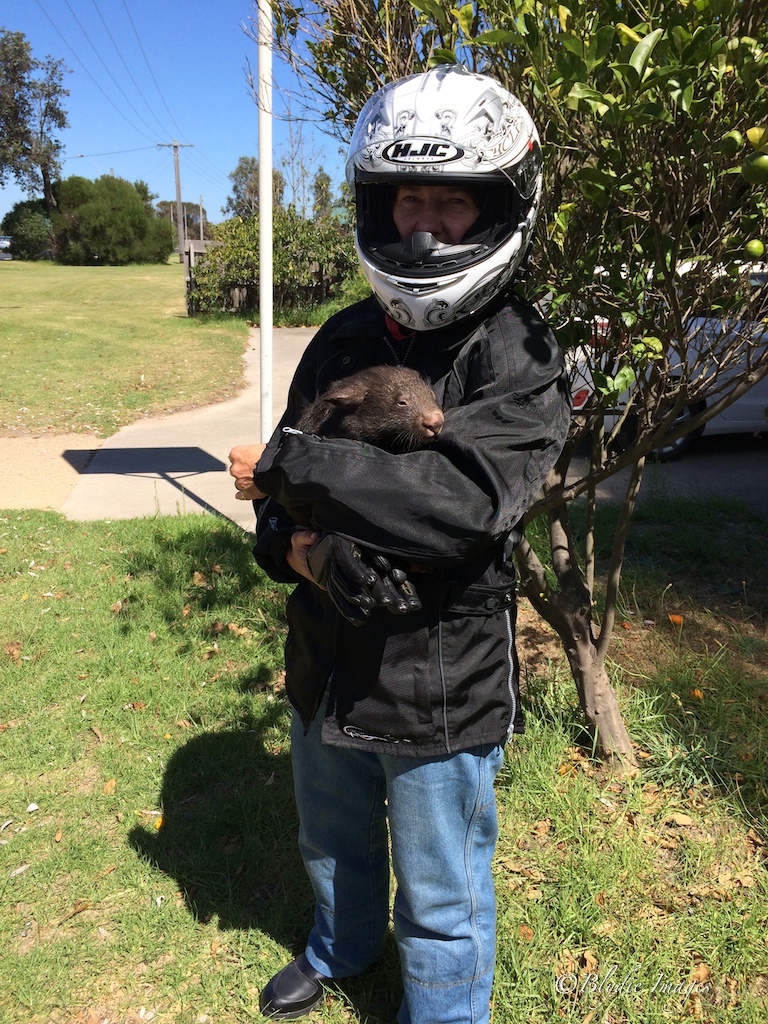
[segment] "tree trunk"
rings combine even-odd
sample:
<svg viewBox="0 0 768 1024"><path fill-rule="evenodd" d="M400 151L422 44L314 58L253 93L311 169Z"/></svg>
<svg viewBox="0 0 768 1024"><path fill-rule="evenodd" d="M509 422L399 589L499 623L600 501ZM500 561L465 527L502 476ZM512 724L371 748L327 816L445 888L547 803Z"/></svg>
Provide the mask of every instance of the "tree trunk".
<svg viewBox="0 0 768 1024"><path fill-rule="evenodd" d="M573 621L567 632L569 637L568 643L563 639L565 651L571 670L582 709L598 752L603 759L622 772L633 771L637 766L630 738L621 714L616 693L609 680L604 661L592 636L591 624Z"/></svg>
<svg viewBox="0 0 768 1024"><path fill-rule="evenodd" d="M638 768L631 741L620 711L616 693L610 683L605 666L605 648L596 641L593 622L591 595L580 569L571 562L569 570L559 572L559 590L555 591L548 582L544 568L525 537L517 549L521 590L538 613L556 630L562 641L588 728L597 754L621 773L633 773Z"/></svg>
<svg viewBox="0 0 768 1024"><path fill-rule="evenodd" d="M40 168L43 186L44 202L47 215L50 218L57 204L53 191L49 169L44 163Z"/></svg>

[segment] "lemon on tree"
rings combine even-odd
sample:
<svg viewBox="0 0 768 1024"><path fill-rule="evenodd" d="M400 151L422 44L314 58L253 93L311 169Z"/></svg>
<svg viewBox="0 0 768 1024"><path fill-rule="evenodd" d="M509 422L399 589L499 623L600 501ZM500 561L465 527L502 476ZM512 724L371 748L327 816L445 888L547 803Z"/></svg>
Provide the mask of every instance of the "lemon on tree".
<svg viewBox="0 0 768 1024"><path fill-rule="evenodd" d="M763 184L768 182L768 153L756 152L752 152L744 161L741 168L741 172L744 178L751 184Z"/></svg>
<svg viewBox="0 0 768 1024"><path fill-rule="evenodd" d="M753 239L746 243L744 248L746 255L752 259L759 260L763 256L765 249L763 242L757 239Z"/></svg>
<svg viewBox="0 0 768 1024"><path fill-rule="evenodd" d="M741 165L741 172L744 178L751 184L765 184L768 180L768 123L747 129L746 135L754 151L747 156Z"/></svg>
<svg viewBox="0 0 768 1024"><path fill-rule="evenodd" d="M761 125L749 129L747 132L747 137L752 146L758 153L762 153L768 151L768 125Z"/></svg>
<svg viewBox="0 0 768 1024"><path fill-rule="evenodd" d="M741 150L744 144L744 138L740 131L734 129L725 134L720 141L720 148L722 152L728 155L733 156Z"/></svg>

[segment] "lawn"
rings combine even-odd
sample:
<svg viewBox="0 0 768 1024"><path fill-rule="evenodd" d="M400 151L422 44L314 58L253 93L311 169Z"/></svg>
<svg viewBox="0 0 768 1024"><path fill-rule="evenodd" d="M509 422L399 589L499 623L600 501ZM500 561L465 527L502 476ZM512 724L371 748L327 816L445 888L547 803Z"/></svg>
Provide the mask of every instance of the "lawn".
<svg viewBox="0 0 768 1024"><path fill-rule="evenodd" d="M178 262L151 266L104 267L66 267L48 263L7 261L0 264L0 309L3 315L0 331L0 437L45 430L57 432L89 432L104 438L141 417L171 412L232 397L242 385L242 355L247 338L248 324L236 318L192 319L186 317L183 267Z"/></svg>
<svg viewBox="0 0 768 1024"><path fill-rule="evenodd" d="M239 1024L260 1019L257 995L270 976L300 950L311 922L311 898L298 857L289 762L288 709L281 676L287 589L269 582L252 563L250 537L224 519L204 515L76 524L53 512L0 512L0 1024ZM694 1019L717 1024L763 1024L768 1014L768 718L768 540L765 521L733 502L652 500L637 509L628 544L611 670L642 771L636 778L615 778L592 758L559 643L526 606L519 625L528 731L511 745L497 787L501 831L495 863L500 930L492 1024L666 1024ZM184 317L181 267L70 268L4 262L0 267L0 305L4 310L0 432L84 430L109 434L131 419L223 396L238 385L246 327L240 321L191 322ZM381 964L328 999L310 1019L325 1024L394 1022L399 996L396 950L391 941ZM609 542L616 510L607 511L598 535Z"/></svg>
<svg viewBox="0 0 768 1024"><path fill-rule="evenodd" d="M311 921L311 898L299 863L289 767L288 715L281 674L285 590L264 579L251 561L249 538L225 520L198 516L81 524L44 512L0 513L0 858L3 895L0 905L0 1020L5 1024L208 1024L258 1020L258 990L300 948ZM614 779L589 756L571 681L545 628L526 610L521 627L528 731L511 746L498 785L501 831L495 867L499 905L499 947L493 1023L651 1024L696 1019L722 1024L762 1024L768 1011L768 895L766 888L768 641L765 624L768 553L764 521L729 503L682 503L642 508L631 535L613 670L643 770L638 779ZM393 1021L399 996L395 948L391 942L383 962L326 1002L311 1018L328 1024Z"/></svg>

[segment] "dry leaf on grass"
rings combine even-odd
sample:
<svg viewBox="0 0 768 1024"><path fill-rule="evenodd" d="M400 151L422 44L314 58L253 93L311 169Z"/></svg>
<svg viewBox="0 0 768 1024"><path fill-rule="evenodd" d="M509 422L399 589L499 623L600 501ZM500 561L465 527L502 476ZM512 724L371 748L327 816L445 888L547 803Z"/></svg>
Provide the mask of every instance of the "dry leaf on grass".
<svg viewBox="0 0 768 1024"><path fill-rule="evenodd" d="M694 820L689 815L679 812L673 812L665 817L662 824L667 825L672 824L681 827L688 827L695 824Z"/></svg>
<svg viewBox="0 0 768 1024"><path fill-rule="evenodd" d="M711 978L712 974L710 967L703 962L699 962L691 973L690 980L698 984L702 984L707 982Z"/></svg>
<svg viewBox="0 0 768 1024"><path fill-rule="evenodd" d="M5 642L4 648L5 654L9 656L14 663L20 662L21 658L22 643L18 641Z"/></svg>
<svg viewBox="0 0 768 1024"><path fill-rule="evenodd" d="M593 934L601 937L605 936L609 937L615 934L620 928L619 922L611 919L606 919L606 920L597 925L593 930Z"/></svg>
<svg viewBox="0 0 768 1024"><path fill-rule="evenodd" d="M580 965L589 973L594 973L599 965L599 960L596 954L589 950L584 950L580 959Z"/></svg>

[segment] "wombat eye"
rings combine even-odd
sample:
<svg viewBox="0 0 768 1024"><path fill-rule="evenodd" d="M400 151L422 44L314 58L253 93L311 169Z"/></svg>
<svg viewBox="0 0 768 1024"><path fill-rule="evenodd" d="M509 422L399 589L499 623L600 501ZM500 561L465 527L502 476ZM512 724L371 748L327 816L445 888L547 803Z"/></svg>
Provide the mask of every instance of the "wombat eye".
<svg viewBox="0 0 768 1024"><path fill-rule="evenodd" d="M404 407L408 407L409 403L408 402L405 398L400 398L402 399L399 399L397 404L400 406Z"/></svg>

